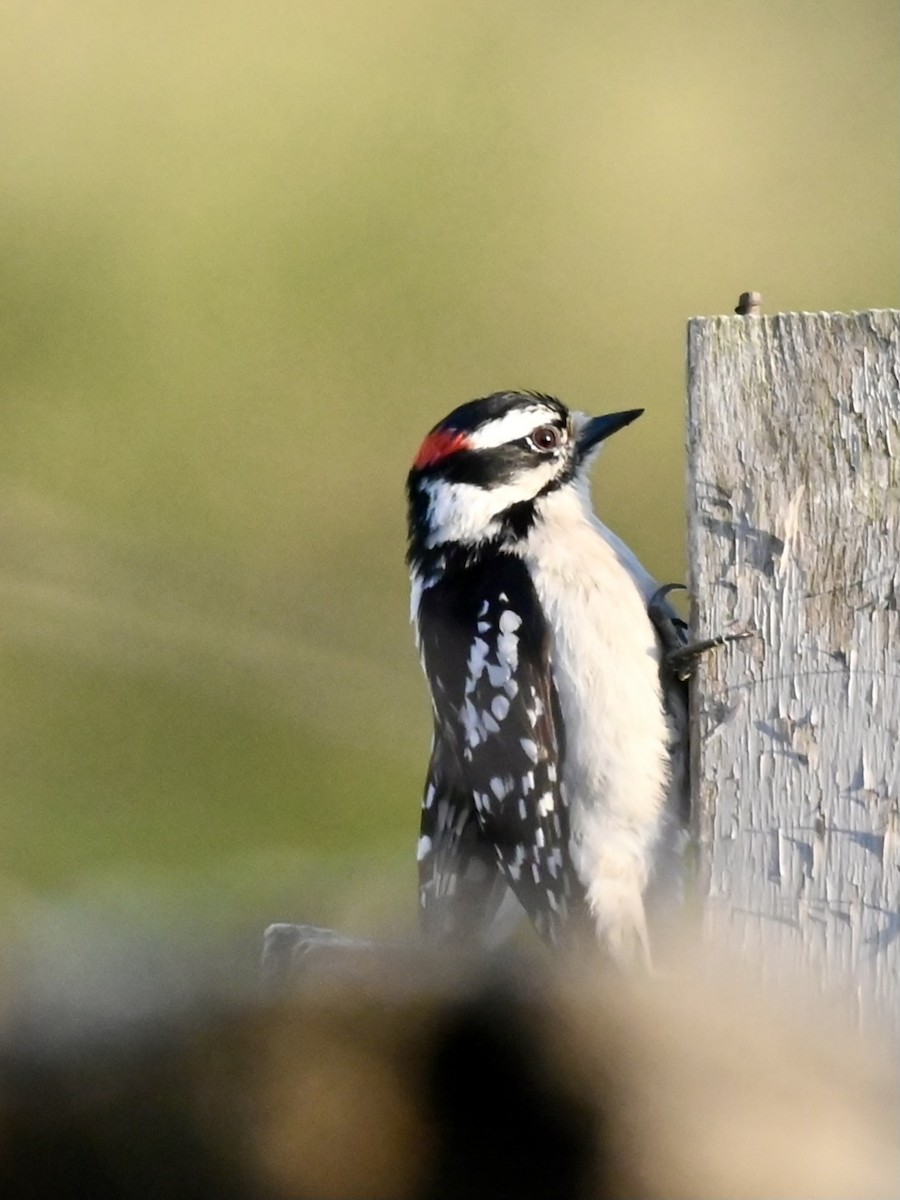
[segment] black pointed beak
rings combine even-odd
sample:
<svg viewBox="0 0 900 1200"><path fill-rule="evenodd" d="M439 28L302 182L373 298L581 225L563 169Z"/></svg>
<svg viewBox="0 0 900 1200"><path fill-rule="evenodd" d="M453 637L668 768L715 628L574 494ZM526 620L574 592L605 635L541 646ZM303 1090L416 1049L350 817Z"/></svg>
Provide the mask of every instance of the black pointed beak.
<svg viewBox="0 0 900 1200"><path fill-rule="evenodd" d="M644 409L636 409L604 415L589 419L581 428L577 436L577 450L580 457L584 457L597 447L607 438L642 415Z"/></svg>

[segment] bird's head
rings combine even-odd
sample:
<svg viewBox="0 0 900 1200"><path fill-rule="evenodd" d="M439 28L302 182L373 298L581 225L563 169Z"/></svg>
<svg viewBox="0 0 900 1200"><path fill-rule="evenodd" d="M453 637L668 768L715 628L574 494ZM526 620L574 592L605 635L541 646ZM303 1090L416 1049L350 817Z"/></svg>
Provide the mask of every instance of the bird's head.
<svg viewBox="0 0 900 1200"><path fill-rule="evenodd" d="M449 543L468 547L523 536L536 517L541 499L557 490L586 480L588 468L604 440L639 416L643 410L637 409L592 418L570 410L554 397L528 392L501 392L459 406L433 428L422 443L408 477L410 555L412 559Z"/></svg>

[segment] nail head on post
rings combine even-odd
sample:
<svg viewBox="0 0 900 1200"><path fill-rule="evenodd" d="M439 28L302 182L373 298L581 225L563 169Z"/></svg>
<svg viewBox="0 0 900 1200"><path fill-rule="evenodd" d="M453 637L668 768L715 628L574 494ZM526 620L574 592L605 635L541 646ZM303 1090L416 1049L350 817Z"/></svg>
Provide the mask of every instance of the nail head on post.
<svg viewBox="0 0 900 1200"><path fill-rule="evenodd" d="M757 316L761 315L762 307L762 297L760 293L754 291L750 292L745 292L740 295L738 303L734 310L736 314L744 316Z"/></svg>

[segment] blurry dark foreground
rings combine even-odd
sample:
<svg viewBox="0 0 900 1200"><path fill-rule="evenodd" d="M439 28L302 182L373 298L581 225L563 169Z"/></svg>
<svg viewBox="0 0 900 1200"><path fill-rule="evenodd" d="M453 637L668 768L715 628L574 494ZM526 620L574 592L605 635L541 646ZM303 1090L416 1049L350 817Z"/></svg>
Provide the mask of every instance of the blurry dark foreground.
<svg viewBox="0 0 900 1200"><path fill-rule="evenodd" d="M404 948L351 951L338 947L313 954L291 980L267 984L265 997L223 998L221 989L127 1012L67 1010L64 987L51 1006L12 1000L7 1006L0 1076L0 1195L6 1200L141 1198L253 1200L407 1197L425 1200L596 1197L703 1200L888 1197L900 1194L895 1066L889 1054L876 1064L848 1039L802 1029L739 994L660 977L632 982L520 958L453 965Z"/></svg>

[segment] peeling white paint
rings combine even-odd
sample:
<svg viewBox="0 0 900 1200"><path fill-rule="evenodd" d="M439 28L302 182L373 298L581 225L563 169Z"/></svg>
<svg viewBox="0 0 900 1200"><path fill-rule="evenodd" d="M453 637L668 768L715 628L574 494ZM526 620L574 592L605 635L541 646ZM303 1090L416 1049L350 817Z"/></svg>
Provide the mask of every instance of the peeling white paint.
<svg viewBox="0 0 900 1200"><path fill-rule="evenodd" d="M745 626L757 636L714 651L702 659L694 691L695 769L694 798L709 930L726 939L747 961L754 955L769 978L804 976L822 990L853 994L862 1020L878 1017L896 1021L900 1003L900 814L900 756L900 463L891 450L900 444L900 312L789 314L771 317L698 319L690 323L690 563L696 637Z"/></svg>

